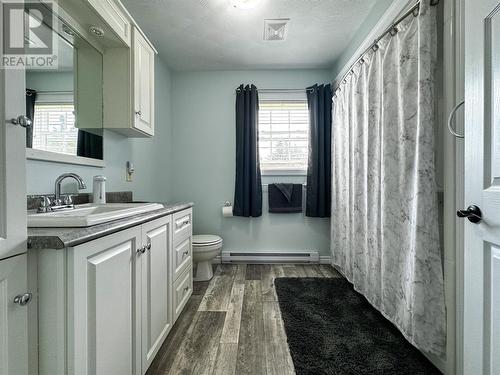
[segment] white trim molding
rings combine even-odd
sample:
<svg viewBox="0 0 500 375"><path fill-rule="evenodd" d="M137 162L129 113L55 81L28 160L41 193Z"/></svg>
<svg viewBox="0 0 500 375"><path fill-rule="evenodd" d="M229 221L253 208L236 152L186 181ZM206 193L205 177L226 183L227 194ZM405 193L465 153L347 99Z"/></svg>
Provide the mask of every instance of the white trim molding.
<svg viewBox="0 0 500 375"><path fill-rule="evenodd" d="M94 167L99 168L104 168L106 163L102 160L89 158L66 154L62 154L48 151L26 148L26 159L31 160L35 160L66 164L81 165Z"/></svg>
<svg viewBox="0 0 500 375"><path fill-rule="evenodd" d="M321 264L325 264L332 265L332 258L329 254L328 256L320 256L320 258L319 263Z"/></svg>

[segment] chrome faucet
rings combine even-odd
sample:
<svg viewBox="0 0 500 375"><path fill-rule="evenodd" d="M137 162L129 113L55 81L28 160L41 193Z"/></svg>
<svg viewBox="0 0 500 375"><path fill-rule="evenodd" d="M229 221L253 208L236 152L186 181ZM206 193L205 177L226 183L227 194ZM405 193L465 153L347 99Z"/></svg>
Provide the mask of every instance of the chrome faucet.
<svg viewBox="0 0 500 375"><path fill-rule="evenodd" d="M66 173L61 175L56 179L55 184L55 198L53 204L55 206L59 206L62 204L60 190L61 192L61 184L64 179L68 178L72 178L76 180L78 184L78 189L81 190L86 188L86 185L81 177L74 173Z"/></svg>

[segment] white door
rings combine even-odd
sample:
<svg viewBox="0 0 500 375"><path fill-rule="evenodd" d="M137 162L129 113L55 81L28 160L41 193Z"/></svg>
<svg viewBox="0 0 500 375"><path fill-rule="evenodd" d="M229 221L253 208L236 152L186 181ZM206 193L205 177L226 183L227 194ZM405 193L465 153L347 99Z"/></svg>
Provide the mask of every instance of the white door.
<svg viewBox="0 0 500 375"><path fill-rule="evenodd" d="M146 40L138 30L134 28L133 37L133 45L134 65L133 69L134 75L134 127L149 135L154 135L154 64L155 52L150 46Z"/></svg>
<svg viewBox="0 0 500 375"><path fill-rule="evenodd" d="M466 0L465 19L465 112L465 206L474 205L479 207L482 213L482 221L478 223L466 222L465 229L464 268L464 374L469 375L500 374L500 0ZM470 219L477 221L475 215L470 215ZM462 216L473 213L462 212Z"/></svg>
<svg viewBox="0 0 500 375"><path fill-rule="evenodd" d="M172 233L171 228L172 222L169 216L142 225L142 235L145 252L141 255L142 271L142 372L145 373L156 355L172 326L171 289L172 284L170 271L171 253L170 245Z"/></svg>
<svg viewBox="0 0 500 375"><path fill-rule="evenodd" d="M0 246L0 375L23 375L28 373L28 360L27 305L27 266L26 253L27 234L26 215L25 150L25 129L18 125L13 124L10 120L25 114L25 73L23 69L11 70L5 70L0 67ZM4 32L3 22L0 22L0 40L4 40ZM0 1L0 19L4 21L3 6L3 1Z"/></svg>
<svg viewBox="0 0 500 375"><path fill-rule="evenodd" d="M140 284L141 231L139 226L89 242L68 250L68 373L78 375L122 375L141 374L140 342L141 323Z"/></svg>

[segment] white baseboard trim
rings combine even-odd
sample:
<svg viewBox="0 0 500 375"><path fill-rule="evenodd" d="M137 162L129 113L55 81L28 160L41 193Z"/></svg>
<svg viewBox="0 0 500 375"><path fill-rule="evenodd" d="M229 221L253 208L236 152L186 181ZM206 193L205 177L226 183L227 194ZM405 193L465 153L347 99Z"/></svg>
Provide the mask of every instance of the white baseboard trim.
<svg viewBox="0 0 500 375"><path fill-rule="evenodd" d="M329 256L320 256L320 260L319 263L322 264L326 264L330 265L332 264L332 260L331 256L327 255Z"/></svg>

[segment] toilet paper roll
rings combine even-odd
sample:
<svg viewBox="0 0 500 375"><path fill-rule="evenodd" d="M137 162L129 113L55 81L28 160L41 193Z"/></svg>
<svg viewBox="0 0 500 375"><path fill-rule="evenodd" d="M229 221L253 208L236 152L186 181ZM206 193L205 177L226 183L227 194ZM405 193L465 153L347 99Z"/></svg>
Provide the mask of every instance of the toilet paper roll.
<svg viewBox="0 0 500 375"><path fill-rule="evenodd" d="M222 208L222 213L223 217L233 217L233 207L231 206L225 206L223 207Z"/></svg>

